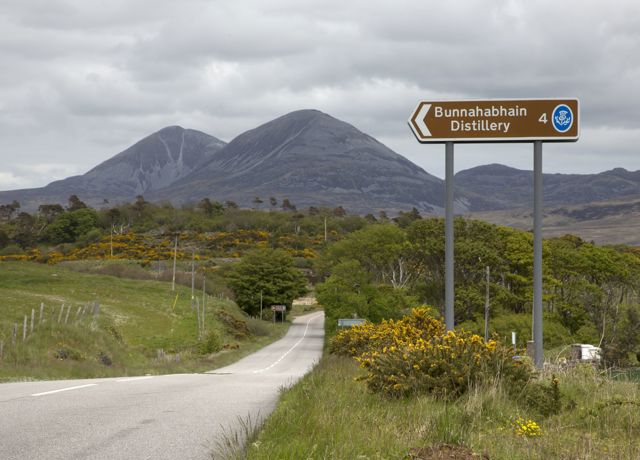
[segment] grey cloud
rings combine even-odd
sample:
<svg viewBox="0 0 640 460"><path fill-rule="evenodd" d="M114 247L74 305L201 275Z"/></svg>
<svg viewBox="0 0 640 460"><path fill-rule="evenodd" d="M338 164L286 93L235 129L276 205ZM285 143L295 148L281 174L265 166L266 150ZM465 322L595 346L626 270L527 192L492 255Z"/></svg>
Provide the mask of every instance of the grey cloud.
<svg viewBox="0 0 640 460"><path fill-rule="evenodd" d="M437 175L441 172L440 148L417 145L405 122L420 98L544 97L575 96L581 98L583 135L578 144L545 147L545 170L592 172L616 166L638 169L635 150L640 143L640 56L640 6L634 1L618 1L614 7L593 1L531 2L520 0L442 2L394 1L285 0L240 2L191 0L180 2L152 0L100 2L93 0L5 0L0 7L0 57L6 70L0 73L0 158L12 159L16 152L35 164L50 164L53 151L58 162L86 170L161 127L172 124L199 129L226 140L286 112L302 108L317 108L353 124ZM529 163L527 146L462 146L457 149L457 170L481 163L500 162L524 168ZM43 170L30 176L21 168L9 165L2 168L4 183L42 185L61 176L65 171Z"/></svg>

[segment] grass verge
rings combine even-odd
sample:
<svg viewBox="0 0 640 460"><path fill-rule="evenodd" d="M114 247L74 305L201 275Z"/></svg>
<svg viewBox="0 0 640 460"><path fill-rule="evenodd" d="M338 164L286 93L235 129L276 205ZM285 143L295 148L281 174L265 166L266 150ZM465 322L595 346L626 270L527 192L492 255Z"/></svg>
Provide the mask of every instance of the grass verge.
<svg viewBox="0 0 640 460"><path fill-rule="evenodd" d="M577 368L557 376L560 382L563 408L559 414L543 418L508 397L499 384L474 389L456 401L448 403L426 396L397 399L388 399L367 392L363 383L353 380L363 375L352 358L327 355L314 370L283 395L277 408L267 420L258 438L247 446L247 459L406 459L412 449L443 443L467 446L479 454L485 454L492 460L501 459L510 460L547 458L560 459L640 459L640 386L633 382L619 382L604 378L591 368ZM540 426L541 436L529 437L516 432L518 418L535 420Z"/></svg>

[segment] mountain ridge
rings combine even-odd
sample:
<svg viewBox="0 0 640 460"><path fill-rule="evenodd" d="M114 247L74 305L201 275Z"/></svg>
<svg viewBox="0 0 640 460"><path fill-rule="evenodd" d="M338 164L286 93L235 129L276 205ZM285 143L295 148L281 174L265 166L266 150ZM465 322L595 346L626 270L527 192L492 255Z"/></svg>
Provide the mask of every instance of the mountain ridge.
<svg viewBox="0 0 640 460"><path fill-rule="evenodd" d="M289 199L299 206L342 206L350 211L359 213L416 208L423 212L437 212L442 209L443 192L442 181L351 125L317 110L307 109L286 114L239 135L198 170L167 188L150 196L156 199L166 199L171 196L187 201L197 200L199 190L214 190L217 201L232 200L249 207L254 197Z"/></svg>
<svg viewBox="0 0 640 460"><path fill-rule="evenodd" d="M454 176L457 189L466 194L470 201L470 210L475 211L487 211L512 209L531 206L533 198L533 171L514 168L498 164L488 164L460 171ZM616 168L593 174L577 174L543 173L543 190L544 202L546 207L583 204L618 199L632 199L640 196L640 171L628 171L623 168ZM491 201L485 198L491 196Z"/></svg>
<svg viewBox="0 0 640 460"><path fill-rule="evenodd" d="M0 192L0 204L18 200L24 210L35 210L39 204L65 203L73 193L92 206L131 201L141 194L149 201L170 201L176 204L195 203L205 197L220 201L234 201L241 206L252 207L257 198L265 201L273 196L280 201L286 198L299 207L313 206L342 207L353 213L396 212L414 207L424 214L443 214L444 182L352 125L315 109L304 109L283 115L238 135L228 143L203 132L171 125L147 136L83 174L56 181L40 188ZM488 164L460 171L455 175L456 213L496 211L531 207L533 172L498 164ZM545 208L550 208L611 200L640 198L640 172L616 168L596 174L543 174Z"/></svg>

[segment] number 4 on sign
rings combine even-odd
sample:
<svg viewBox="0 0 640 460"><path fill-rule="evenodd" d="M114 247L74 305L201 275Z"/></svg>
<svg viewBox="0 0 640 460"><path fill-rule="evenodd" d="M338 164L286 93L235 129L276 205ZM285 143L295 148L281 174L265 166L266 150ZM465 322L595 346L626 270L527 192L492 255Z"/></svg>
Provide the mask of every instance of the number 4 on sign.
<svg viewBox="0 0 640 460"><path fill-rule="evenodd" d="M545 113L543 113L539 119L538 122L546 124L547 122L547 114Z"/></svg>

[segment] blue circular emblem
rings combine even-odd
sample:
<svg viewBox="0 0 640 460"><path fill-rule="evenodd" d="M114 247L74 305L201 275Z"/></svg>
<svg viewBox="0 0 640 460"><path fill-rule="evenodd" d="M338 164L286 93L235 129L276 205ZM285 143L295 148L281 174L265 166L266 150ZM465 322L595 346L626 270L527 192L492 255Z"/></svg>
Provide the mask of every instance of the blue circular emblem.
<svg viewBox="0 0 640 460"><path fill-rule="evenodd" d="M572 111L568 106L564 104L560 104L553 110L552 115L552 120L553 126L555 130L561 133L567 132L571 128L573 124L574 118Z"/></svg>

